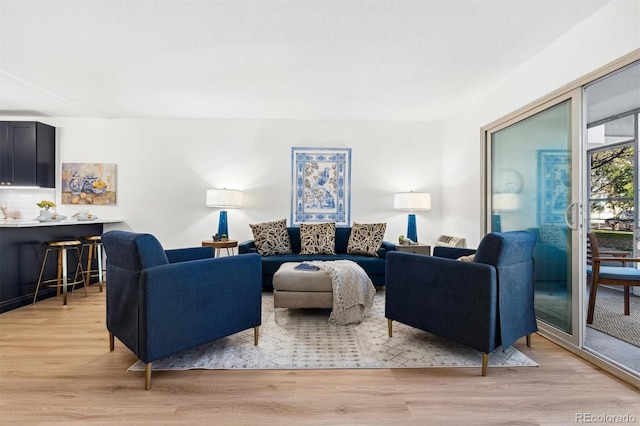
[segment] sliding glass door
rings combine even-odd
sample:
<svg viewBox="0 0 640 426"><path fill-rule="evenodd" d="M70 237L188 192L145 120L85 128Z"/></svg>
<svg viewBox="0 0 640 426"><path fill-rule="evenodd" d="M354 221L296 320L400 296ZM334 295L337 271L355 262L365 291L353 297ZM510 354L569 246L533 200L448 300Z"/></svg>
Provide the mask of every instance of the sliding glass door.
<svg viewBox="0 0 640 426"><path fill-rule="evenodd" d="M587 231L598 233L598 241L604 248L627 252L634 257L640 256L640 123L640 49L552 94L483 128L483 232L525 230L536 234L535 261L535 308L541 334L624 380L640 387L640 341L637 320L640 303L633 294L640 293L640 286L633 287L632 296L636 309L626 316L622 310L622 292L618 289L604 287L602 301L595 304L596 310L613 313L615 330L601 331L594 325L586 326L586 303L588 296L586 238Z"/></svg>
<svg viewBox="0 0 640 426"><path fill-rule="evenodd" d="M568 341L578 343L580 306L576 290L580 275L576 272L581 251L577 245L580 219L578 204L580 188L578 171L572 159L578 157L579 107L580 91L572 91L506 123L486 131L487 189L487 231L497 231L526 230L536 235L537 243L534 254L535 268L535 307L538 320Z"/></svg>

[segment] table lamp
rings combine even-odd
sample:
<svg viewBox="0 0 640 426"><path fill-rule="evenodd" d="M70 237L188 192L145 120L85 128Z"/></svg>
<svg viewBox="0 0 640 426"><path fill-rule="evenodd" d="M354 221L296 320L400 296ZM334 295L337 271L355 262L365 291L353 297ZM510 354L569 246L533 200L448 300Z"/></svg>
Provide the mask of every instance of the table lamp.
<svg viewBox="0 0 640 426"><path fill-rule="evenodd" d="M228 238L228 230L227 213L226 209L233 208L242 208L243 194L241 191L228 189L209 189L206 193L206 207L220 208L219 222L218 227L218 234L221 238L225 234Z"/></svg>
<svg viewBox="0 0 640 426"><path fill-rule="evenodd" d="M426 211L431 209L431 198L429 193L421 192L406 192L402 193L398 193L394 194L394 209L397 210L410 211L408 218L407 238L408 238L415 242L418 242L417 233L416 218L413 212L418 211Z"/></svg>

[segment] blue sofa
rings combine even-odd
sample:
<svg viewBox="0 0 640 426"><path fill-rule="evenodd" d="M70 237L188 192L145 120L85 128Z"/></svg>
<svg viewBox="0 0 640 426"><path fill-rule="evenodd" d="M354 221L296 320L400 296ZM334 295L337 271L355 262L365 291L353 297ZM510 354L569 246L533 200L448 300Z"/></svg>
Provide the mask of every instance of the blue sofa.
<svg viewBox="0 0 640 426"><path fill-rule="evenodd" d="M292 254L282 254L267 256L262 256L262 286L266 289L273 289L273 275L284 262L299 262L315 260L326 261L344 259L353 261L363 268L375 286L385 286L386 262L387 252L396 251L396 245L390 242L383 241L377 257L362 255L352 255L347 253L347 247L352 227L336 227L335 246L335 255L327 254L299 255L301 248L300 227L286 227L291 242ZM239 254L258 253L253 240L249 240L239 244L238 249Z"/></svg>
<svg viewBox="0 0 640 426"><path fill-rule="evenodd" d="M150 388L152 362L163 357L254 327L254 345L258 340L258 328L261 323L261 263L259 255L235 256L215 258L212 247L197 247L165 251L155 236L122 231L108 231L101 236L107 256L108 288L106 306L106 323L110 339L110 350L114 351L114 336L127 346L145 365L145 390Z"/></svg>
<svg viewBox="0 0 640 426"><path fill-rule="evenodd" d="M534 271L533 252L537 238L532 234L523 230L501 233L490 233L483 238L472 262L464 262L455 259L470 254L474 250L436 247L432 257L400 252L389 253L387 257L387 277L385 314L389 323L389 335L392 336L392 324L394 320L468 346L483 352L482 375L486 375L489 354L500 346L506 348L522 336L527 336L527 344L531 343L528 335L538 330L534 308Z"/></svg>

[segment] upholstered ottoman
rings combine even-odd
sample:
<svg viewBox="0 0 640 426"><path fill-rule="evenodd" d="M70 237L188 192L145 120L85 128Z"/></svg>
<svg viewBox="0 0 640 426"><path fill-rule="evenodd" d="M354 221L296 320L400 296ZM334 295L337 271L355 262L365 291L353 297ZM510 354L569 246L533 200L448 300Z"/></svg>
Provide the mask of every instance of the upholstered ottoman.
<svg viewBox="0 0 640 426"><path fill-rule="evenodd" d="M282 264L273 276L274 298L274 308L333 308L333 298L332 283L329 276L325 271L319 270L306 270L296 269L294 268L303 262L287 262Z"/></svg>

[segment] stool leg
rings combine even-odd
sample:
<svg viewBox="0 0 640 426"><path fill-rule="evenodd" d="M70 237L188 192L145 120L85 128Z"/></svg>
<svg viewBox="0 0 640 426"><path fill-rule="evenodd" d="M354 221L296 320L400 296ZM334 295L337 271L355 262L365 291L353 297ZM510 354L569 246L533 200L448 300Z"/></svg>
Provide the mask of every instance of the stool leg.
<svg viewBox="0 0 640 426"><path fill-rule="evenodd" d="M100 243L96 244L96 254L98 265L98 271L99 287L99 291L102 292L102 287L104 279L103 267L102 260L102 245L103 244Z"/></svg>
<svg viewBox="0 0 640 426"><path fill-rule="evenodd" d="M51 250L47 248L45 252L45 254L41 268L35 292L34 297L32 304L35 304L41 283L43 274L45 268L47 257L50 251Z"/></svg>
<svg viewBox="0 0 640 426"><path fill-rule="evenodd" d="M92 243L87 246L88 250L87 261L87 267L85 273L85 286L89 286L90 282L92 266L93 248L93 243Z"/></svg>
<svg viewBox="0 0 640 426"><path fill-rule="evenodd" d="M62 278L63 300L63 305L67 305L67 286L68 282L67 275L67 251L65 247L60 249L58 266L58 277L60 277L60 270L62 269ZM62 262L62 268L59 267Z"/></svg>
<svg viewBox="0 0 640 426"><path fill-rule="evenodd" d="M85 279L85 275L82 266L82 251L75 247L74 248L78 257L77 259L73 288L75 288L75 285L79 282L78 277L79 276L82 278L80 282L82 282L84 289L85 297L88 297L87 287L88 285Z"/></svg>

